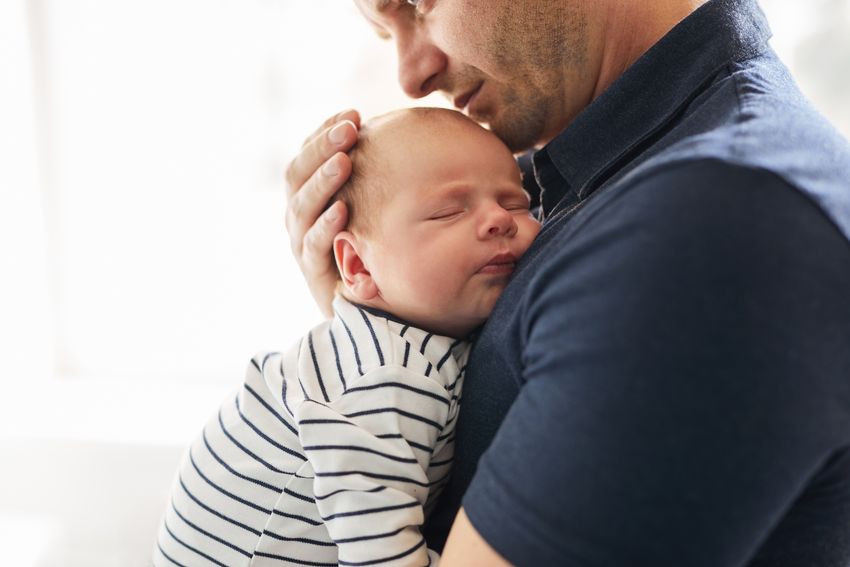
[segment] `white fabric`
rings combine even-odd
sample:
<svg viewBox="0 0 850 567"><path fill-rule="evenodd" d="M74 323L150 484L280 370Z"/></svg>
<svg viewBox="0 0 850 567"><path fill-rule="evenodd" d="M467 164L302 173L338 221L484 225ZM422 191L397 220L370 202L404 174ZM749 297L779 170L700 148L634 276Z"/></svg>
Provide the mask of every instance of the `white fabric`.
<svg viewBox="0 0 850 567"><path fill-rule="evenodd" d="M181 468L161 527L154 555L154 564L252 566L279 565L434 565L440 556L426 548L419 530L427 510L447 480L453 455L454 429L469 343L428 333L338 299L334 302L335 318L315 328L288 352L260 354L249 363L243 387L223 405L190 449Z"/></svg>

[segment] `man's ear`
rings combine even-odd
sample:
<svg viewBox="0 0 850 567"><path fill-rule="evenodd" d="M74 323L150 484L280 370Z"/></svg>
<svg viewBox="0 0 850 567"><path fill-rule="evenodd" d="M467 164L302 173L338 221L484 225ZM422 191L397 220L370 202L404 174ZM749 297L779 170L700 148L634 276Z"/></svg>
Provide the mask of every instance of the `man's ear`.
<svg viewBox="0 0 850 567"><path fill-rule="evenodd" d="M363 245L353 233L346 231L341 231L335 236L333 246L336 264L346 290L358 301L366 302L375 298L378 294L379 290L361 255Z"/></svg>

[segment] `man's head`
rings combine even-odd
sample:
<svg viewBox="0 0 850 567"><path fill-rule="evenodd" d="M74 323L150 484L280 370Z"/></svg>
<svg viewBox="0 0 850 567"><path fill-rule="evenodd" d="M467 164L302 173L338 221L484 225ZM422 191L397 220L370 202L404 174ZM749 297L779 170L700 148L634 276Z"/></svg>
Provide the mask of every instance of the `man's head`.
<svg viewBox="0 0 850 567"><path fill-rule="evenodd" d="M413 5L405 0L355 0L364 15L383 36L393 38L397 46L399 61L399 82L408 95L419 98L435 90L443 91L458 108L463 109L478 122L485 123L515 152L525 149L557 134L562 124L590 102L596 78L584 76L588 71L588 23L587 6L593 2L546 0L523 1L509 0L420 0ZM569 104L564 99L564 90L571 90L573 102Z"/></svg>
<svg viewBox="0 0 850 567"><path fill-rule="evenodd" d="M633 62L675 24L706 0L471 0L355 0L362 13L380 35L394 41L398 50L399 82L409 96L416 98L441 90L455 105L477 121L488 125L515 153L549 141L562 130Z"/></svg>
<svg viewBox="0 0 850 567"><path fill-rule="evenodd" d="M485 321L507 282L518 258L524 253L540 228L530 214L528 196L522 189L520 173L510 150L493 134L457 112L441 109L408 109L384 115L365 123L352 159L356 176L341 191L350 209L348 230L339 233L334 242L334 251L346 298L386 310L423 328L443 334L461 337Z"/></svg>

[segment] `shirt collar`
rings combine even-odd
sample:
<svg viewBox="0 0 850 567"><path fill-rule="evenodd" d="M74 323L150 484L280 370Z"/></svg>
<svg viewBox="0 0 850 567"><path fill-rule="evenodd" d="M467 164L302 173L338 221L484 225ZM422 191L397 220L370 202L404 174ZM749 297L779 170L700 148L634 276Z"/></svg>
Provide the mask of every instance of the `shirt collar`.
<svg viewBox="0 0 850 567"><path fill-rule="evenodd" d="M548 217L557 208L569 207L585 199L607 176L608 170L639 149L642 142L676 118L696 96L709 86L720 69L732 61L746 60L763 52L771 35L767 21L756 0L711 0L682 21L640 58L562 132L533 157L536 178L542 190L541 199L544 215Z"/></svg>

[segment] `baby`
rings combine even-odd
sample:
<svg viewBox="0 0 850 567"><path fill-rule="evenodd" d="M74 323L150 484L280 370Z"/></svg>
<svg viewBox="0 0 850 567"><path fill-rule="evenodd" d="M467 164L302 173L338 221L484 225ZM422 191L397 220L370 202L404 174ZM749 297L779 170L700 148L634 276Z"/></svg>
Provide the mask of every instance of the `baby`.
<svg viewBox="0 0 850 567"><path fill-rule="evenodd" d="M220 409L191 448L181 468L158 537L153 564L160 565L430 565L440 558L424 544L419 528L449 476L456 419L471 333L486 320L521 256L538 232L514 157L496 136L455 111L420 108L393 112L369 121L361 130L357 146L351 153L355 173L337 195L349 208L349 226L335 238L334 251L341 281L332 319L310 330L296 346L284 353L264 353L251 360L243 386Z"/></svg>

